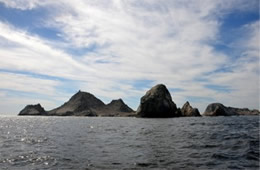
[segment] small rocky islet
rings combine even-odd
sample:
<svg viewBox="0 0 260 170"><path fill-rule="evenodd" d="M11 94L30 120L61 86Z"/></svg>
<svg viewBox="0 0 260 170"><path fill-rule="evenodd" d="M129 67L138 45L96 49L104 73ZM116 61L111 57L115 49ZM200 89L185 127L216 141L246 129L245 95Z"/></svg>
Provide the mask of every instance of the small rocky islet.
<svg viewBox="0 0 260 170"><path fill-rule="evenodd" d="M172 99L171 95L166 86L162 84L158 84L147 91L145 95L141 98L139 106L136 112L125 104L122 99L113 100L108 104L106 104L92 94L91 93L79 91L70 98L68 102L66 102L61 106L49 111L45 111L43 107L39 104L33 105L28 105L17 115L44 116L103 116L128 117L160 118L185 117L213 116L227 116L250 115L258 115L260 114L259 110L250 110L247 108L241 108L227 107L220 103L213 103L208 105L204 113L201 115L198 109L192 107L188 101L184 104L182 108L178 108Z"/></svg>

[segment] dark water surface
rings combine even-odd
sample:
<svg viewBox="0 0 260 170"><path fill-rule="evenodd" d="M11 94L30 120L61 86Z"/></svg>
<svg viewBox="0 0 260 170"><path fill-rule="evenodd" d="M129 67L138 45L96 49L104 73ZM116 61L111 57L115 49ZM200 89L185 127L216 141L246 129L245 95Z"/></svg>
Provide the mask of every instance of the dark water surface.
<svg viewBox="0 0 260 170"><path fill-rule="evenodd" d="M90 117L6 117L2 116L0 119L0 169L112 169L221 169L259 169L259 116L224 117L181 118L163 119L120 118Z"/></svg>

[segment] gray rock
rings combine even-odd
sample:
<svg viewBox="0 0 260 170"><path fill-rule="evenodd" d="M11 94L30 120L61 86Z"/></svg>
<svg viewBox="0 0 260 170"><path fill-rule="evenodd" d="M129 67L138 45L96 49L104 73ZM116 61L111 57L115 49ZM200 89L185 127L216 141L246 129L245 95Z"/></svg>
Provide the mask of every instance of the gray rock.
<svg viewBox="0 0 260 170"><path fill-rule="evenodd" d="M225 116L242 115L259 115L260 113L258 110L250 110L247 108L242 108L227 107L220 103L213 103L208 105L203 115L206 116Z"/></svg>
<svg viewBox="0 0 260 170"><path fill-rule="evenodd" d="M170 94L168 90L165 85L161 84L159 84L153 87L148 91L146 93L141 99L141 101L137 111L137 115L141 117L154 118L158 118L175 117L179 115L175 112L177 112L177 108L175 103L173 102Z"/></svg>
<svg viewBox="0 0 260 170"><path fill-rule="evenodd" d="M188 116L186 117L191 116L201 116L199 110L197 108L193 108L188 101L183 105L183 106L181 110L181 115L184 116Z"/></svg>
<svg viewBox="0 0 260 170"><path fill-rule="evenodd" d="M40 104L35 104L37 105L27 105L23 110L22 109L18 115L47 115L46 111L44 109Z"/></svg>

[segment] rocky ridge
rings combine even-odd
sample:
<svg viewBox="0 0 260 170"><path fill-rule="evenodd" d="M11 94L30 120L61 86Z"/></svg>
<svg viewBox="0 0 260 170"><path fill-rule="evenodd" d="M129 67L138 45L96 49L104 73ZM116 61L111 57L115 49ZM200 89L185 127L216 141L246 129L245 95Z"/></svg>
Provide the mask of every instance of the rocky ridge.
<svg viewBox="0 0 260 170"><path fill-rule="evenodd" d="M133 116L149 118L161 118L178 117L201 116L200 112L197 108L193 108L188 101L184 104L182 108L178 108L172 99L171 95L166 86L162 84L158 84L147 91L145 95L141 98L139 106L136 112L135 112L128 106L124 103L122 99L113 100L108 104L103 103L100 99L96 98L93 94L86 92L79 91L75 94L66 102L61 106L49 111L45 111L43 107L39 104L33 105L28 105L17 115L30 115L53 116L125 116ZM220 103L213 103L208 105L203 115L204 116L223 116L246 115L260 115L259 110L250 110L247 108L241 108L227 107Z"/></svg>

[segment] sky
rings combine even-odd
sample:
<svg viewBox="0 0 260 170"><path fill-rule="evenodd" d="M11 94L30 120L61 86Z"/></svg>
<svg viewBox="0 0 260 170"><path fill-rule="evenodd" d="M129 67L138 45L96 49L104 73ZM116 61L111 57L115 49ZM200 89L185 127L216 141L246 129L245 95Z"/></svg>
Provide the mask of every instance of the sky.
<svg viewBox="0 0 260 170"><path fill-rule="evenodd" d="M60 106L79 90L92 93L107 104L113 99L122 98L132 109L137 109L141 98L149 88L157 84L165 84L171 93L173 101L180 107L187 101L203 113L207 105L214 102L220 102L227 106L255 109L259 109L259 5L259 0L139 0L22 0L0 0L0 114L15 115L28 104L35 104L40 103L47 111Z"/></svg>

